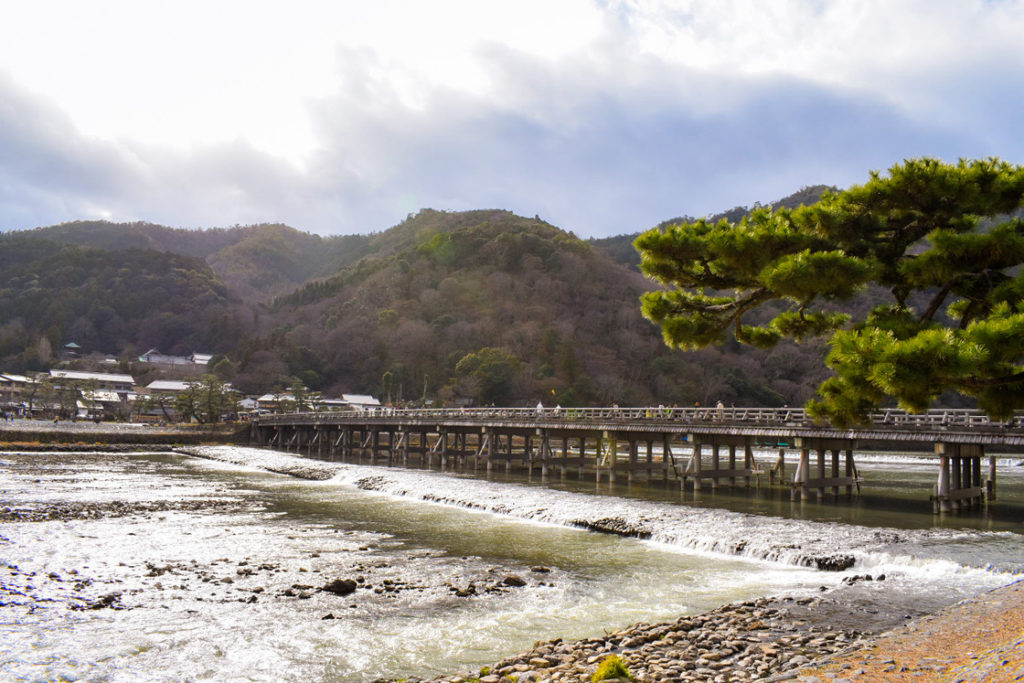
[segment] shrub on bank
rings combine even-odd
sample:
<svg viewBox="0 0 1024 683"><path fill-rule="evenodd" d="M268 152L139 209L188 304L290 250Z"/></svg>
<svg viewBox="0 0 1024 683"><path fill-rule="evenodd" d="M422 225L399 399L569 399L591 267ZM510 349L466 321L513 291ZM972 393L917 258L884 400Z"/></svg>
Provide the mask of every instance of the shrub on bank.
<svg viewBox="0 0 1024 683"><path fill-rule="evenodd" d="M617 655L612 655L601 662L591 679L593 683L617 679L629 681L633 681L633 678L621 657Z"/></svg>

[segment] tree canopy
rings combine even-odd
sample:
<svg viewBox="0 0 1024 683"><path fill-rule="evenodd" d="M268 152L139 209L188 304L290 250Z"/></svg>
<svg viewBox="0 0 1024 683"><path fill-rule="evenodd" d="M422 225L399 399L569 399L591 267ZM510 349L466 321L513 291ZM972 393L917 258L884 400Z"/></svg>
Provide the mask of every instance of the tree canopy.
<svg viewBox="0 0 1024 683"><path fill-rule="evenodd" d="M668 346L687 350L700 349L733 338L742 343L769 348L786 337L800 341L825 336L831 348L825 361L835 374L823 382L808 408L815 417L843 425L861 422L870 410L895 399L902 408L917 412L928 409L941 394L952 391L975 398L979 408L1000 419L1024 406L1024 253L1024 168L994 159L962 161L954 165L923 157L896 165L885 175L873 171L868 182L841 192L827 192L818 203L793 209L757 208L737 223L700 220L649 230L635 240L644 273L668 287L642 295L643 315L660 326Z"/></svg>

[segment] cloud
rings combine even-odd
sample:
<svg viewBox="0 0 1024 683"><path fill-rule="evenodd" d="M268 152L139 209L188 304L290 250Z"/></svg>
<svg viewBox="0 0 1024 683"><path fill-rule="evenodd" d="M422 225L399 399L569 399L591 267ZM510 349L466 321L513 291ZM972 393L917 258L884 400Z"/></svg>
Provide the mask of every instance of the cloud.
<svg viewBox="0 0 1024 683"><path fill-rule="evenodd" d="M316 94L285 93L281 73L247 111L210 111L218 130L230 130L231 115L240 121L235 136L191 134L188 144L170 144L168 135L100 135L82 126L72 107L0 70L0 229L23 228L82 218L140 219L189 228L276 221L324 234L382 230L422 207L445 209L504 208L541 217L585 236L636 231L681 214L698 215L777 198L811 183L850 185L909 156L980 157L995 155L1020 164L1024 155L1017 119L1024 101L1024 50L1017 39L1024 28L1024 3L835 1L762 3L633 1L577 4L563 17L537 6L515 24L520 30L542 20L563 28L578 22L586 28L555 50L551 29L538 42L514 41L509 28L490 24L475 40L462 35L474 27L445 26L445 44L432 52L431 11L390 37L379 20L402 9L395 3L355 25L368 38L332 47L336 67L329 82L320 63ZM282 140L308 138L310 153L299 160L251 132L258 130ZM251 15L246 23L262 40L272 35ZM262 123L260 101L282 100ZM294 19L284 35L290 40L303 37ZM203 121L199 97L188 120ZM175 81L175 97L188 97L184 83ZM148 99L138 106L143 120L154 103ZM459 14L446 5L441 22ZM406 54L394 51L404 42L414 47ZM304 23L315 18L305 6Z"/></svg>
<svg viewBox="0 0 1024 683"><path fill-rule="evenodd" d="M355 203L371 222L376 210L399 203L401 195L434 198L433 208L501 207L544 218L583 235L635 231L681 213L709 213L735 205L775 199L806 185L820 182L843 185L864 181L870 169L885 168L907 156L983 156L1000 153L982 131L919 121L894 105L864 97L859 92L831 88L792 77L710 77L690 68L662 65L657 69L636 69L636 77L614 93L603 87L598 77L608 66L587 61L554 70L542 61L504 52L491 54L491 69L509 96L487 100L456 92L440 93L419 108L403 107L377 83L353 83L348 95L320 103L316 116L325 148L318 162L327 174L366 179L375 187L376 201ZM374 69L355 68L354 73L372 73Z"/></svg>

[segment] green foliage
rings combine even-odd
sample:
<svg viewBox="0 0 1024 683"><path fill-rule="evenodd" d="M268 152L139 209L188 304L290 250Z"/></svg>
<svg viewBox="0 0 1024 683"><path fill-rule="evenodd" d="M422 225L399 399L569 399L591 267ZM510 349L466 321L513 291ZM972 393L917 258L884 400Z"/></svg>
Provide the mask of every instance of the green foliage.
<svg viewBox="0 0 1024 683"><path fill-rule="evenodd" d="M516 357L500 349L487 347L464 356L456 365L455 370L459 378L471 380L472 394L477 403L483 405L491 403L498 405L506 405L511 395L512 381L520 363Z"/></svg>
<svg viewBox="0 0 1024 683"><path fill-rule="evenodd" d="M640 255L634 247L634 242L641 233L634 233L604 238L589 239L589 243L605 251L618 263L640 269L641 261ZM833 191L837 188L821 185L805 187L793 194L771 203L767 208L774 210L783 209L794 209L800 206L810 204L820 200L825 192ZM713 225L723 220L729 223L736 223L749 214L763 208L759 203L751 207L736 207L728 211L717 214L706 220ZM694 223L695 219L688 217L681 217L662 222L657 229L663 229L671 225Z"/></svg>
<svg viewBox="0 0 1024 683"><path fill-rule="evenodd" d="M860 421L873 408L893 398L906 410L924 411L943 393L951 390L975 398L982 409L1002 419L1024 405L1024 268L1024 221L1005 217L1024 206L1024 169L992 159L945 164L934 159L917 159L891 168L887 177L873 172L869 182L842 192L828 192L815 205L774 211L759 208L736 223L697 221L648 231L636 239L644 273L670 287L643 295L643 315L661 326L668 346L695 350L733 338L744 344L771 346L786 338L800 341L830 335L831 350L825 361L836 374L819 386L820 399L809 404L812 415L842 425ZM857 310L857 298L871 302L858 320L841 309ZM890 292L890 302L876 301L881 287Z"/></svg>
<svg viewBox="0 0 1024 683"><path fill-rule="evenodd" d="M340 267L353 263L367 253L369 237L362 235L323 237L302 232L281 224L264 224L223 229L195 230L176 229L141 222L120 224L103 221L77 221L31 231L24 235L50 241L105 250L143 249L205 259L231 289L246 300L257 300L289 291L313 278L331 275Z"/></svg>
<svg viewBox="0 0 1024 683"><path fill-rule="evenodd" d="M273 341L275 350L292 343L308 346L324 378L340 378L349 392L374 389L396 401L427 399L471 399L479 404L512 403L535 405L537 401L632 403L654 400L646 378L630 372L630 368L664 352L632 304L643 288L643 278L611 262L605 254L573 236L540 221L501 211L445 212L423 211L399 226L373 238L375 253L323 282L313 283L275 302L273 316L282 323L282 339ZM660 401L676 401L674 386L666 385L668 392Z"/></svg>
<svg viewBox="0 0 1024 683"><path fill-rule="evenodd" d="M214 375L205 375L188 383L188 388L177 396L174 404L175 410L180 419L187 421L194 419L203 423L219 422L237 411L237 394Z"/></svg>
<svg viewBox="0 0 1024 683"><path fill-rule="evenodd" d="M627 667L623 659L617 655L613 655L604 659L599 665L591 680L595 683L608 680L619 679L630 681L634 680Z"/></svg>

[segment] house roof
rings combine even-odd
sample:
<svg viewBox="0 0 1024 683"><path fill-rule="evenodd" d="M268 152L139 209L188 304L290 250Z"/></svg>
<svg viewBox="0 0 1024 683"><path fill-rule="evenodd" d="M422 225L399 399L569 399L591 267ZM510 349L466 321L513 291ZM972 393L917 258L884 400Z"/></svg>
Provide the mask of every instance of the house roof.
<svg viewBox="0 0 1024 683"><path fill-rule="evenodd" d="M109 390L95 390L83 393L83 397L94 402L120 402L120 397L117 392Z"/></svg>
<svg viewBox="0 0 1024 683"><path fill-rule="evenodd" d="M23 383L27 384L32 382L33 380L25 376L15 374L7 373L2 373L0 376L0 380L9 381L15 383Z"/></svg>
<svg viewBox="0 0 1024 683"><path fill-rule="evenodd" d="M186 391L189 387L189 383L184 381L174 380L155 380L146 386L146 389L153 391Z"/></svg>
<svg viewBox="0 0 1024 683"><path fill-rule="evenodd" d="M255 400L261 402L265 402L280 401L284 400L289 401L294 401L294 396L291 394L275 394L269 393L262 396Z"/></svg>
<svg viewBox="0 0 1024 683"><path fill-rule="evenodd" d="M76 371L64 370L50 370L51 377L58 379L85 380L93 380L103 382L126 384L134 385L134 380L132 376L124 374L98 373Z"/></svg>
<svg viewBox="0 0 1024 683"><path fill-rule="evenodd" d="M342 399L347 403L351 405L370 406L379 406L381 405L379 400L369 395L351 394L343 394Z"/></svg>

